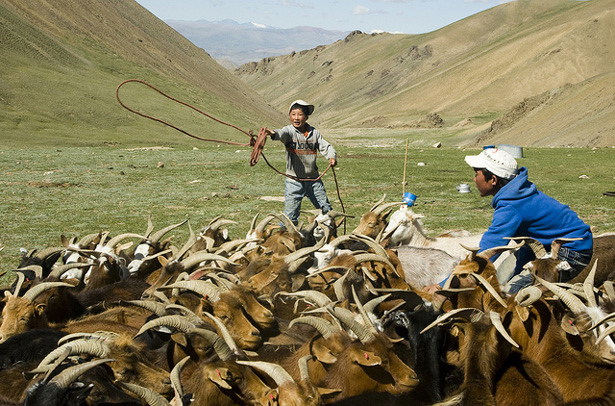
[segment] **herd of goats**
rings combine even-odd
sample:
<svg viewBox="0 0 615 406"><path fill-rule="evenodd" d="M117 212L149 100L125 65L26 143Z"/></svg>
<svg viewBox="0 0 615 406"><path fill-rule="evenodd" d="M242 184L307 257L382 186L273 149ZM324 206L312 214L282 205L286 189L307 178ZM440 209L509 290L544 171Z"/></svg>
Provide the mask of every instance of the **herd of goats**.
<svg viewBox="0 0 615 406"><path fill-rule="evenodd" d="M615 290L611 270L615 270L615 234L595 236L594 258L587 269L569 283L558 283L559 271L567 266L554 255L562 241L552 243L551 252L531 238L512 239L509 245L478 253L479 237L460 230L437 237L426 236L417 213L399 203L385 203L384 197L365 213L351 234L340 234L344 213L307 211L305 221L295 227L283 213L255 216L245 239L231 239L227 227L237 223L217 217L195 234L189 220L156 230L150 218L145 234L128 233L110 237L107 232L69 238L62 236L59 246L24 252L21 263L13 270L15 281L5 293L0 330L0 405L74 406L91 405L194 405L424 405L615 405ZM504 292L493 257L513 252L524 245L533 248L537 258L526 266L535 283L512 296ZM171 231L186 226L190 235L184 244L175 244ZM424 289L445 279L443 289Z"/></svg>

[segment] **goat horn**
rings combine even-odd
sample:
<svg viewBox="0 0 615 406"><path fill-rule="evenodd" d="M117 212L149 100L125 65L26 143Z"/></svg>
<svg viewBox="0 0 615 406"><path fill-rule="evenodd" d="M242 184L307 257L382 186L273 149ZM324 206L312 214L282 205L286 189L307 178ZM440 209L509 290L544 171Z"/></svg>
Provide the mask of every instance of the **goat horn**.
<svg viewBox="0 0 615 406"><path fill-rule="evenodd" d="M383 257L388 259L388 255L385 249L380 245L373 239L367 236L360 234L353 234L349 237L354 240L362 242L366 244L373 249L375 254Z"/></svg>
<svg viewBox="0 0 615 406"><path fill-rule="evenodd" d="M603 283L603 287L604 287L608 297L610 300L611 301L615 301L615 290L613 281L608 280Z"/></svg>
<svg viewBox="0 0 615 406"><path fill-rule="evenodd" d="M14 289L13 296L18 297L21 289L25 280L25 276L23 273L19 272L18 274L17 272L17 280L16 285Z"/></svg>
<svg viewBox="0 0 615 406"><path fill-rule="evenodd" d="M509 250L515 250L519 248L525 244L525 240L515 245L508 245L495 247L482 251L479 255L487 259L488 259L497 254ZM477 251L481 248L470 248L460 243L462 247L470 251Z"/></svg>
<svg viewBox="0 0 615 406"><path fill-rule="evenodd" d="M216 302L219 300L219 296L222 292L220 288L214 284L208 281L198 280L192 280L188 281L182 281L176 282L170 285L164 286L159 287L158 289L184 289L192 291L202 296L207 298L210 302Z"/></svg>
<svg viewBox="0 0 615 406"><path fill-rule="evenodd" d="M72 285L67 283L61 282L43 282L31 288L24 293L23 297L31 302L33 302L36 297L45 291L51 289L59 287L75 287Z"/></svg>
<svg viewBox="0 0 615 406"><path fill-rule="evenodd" d="M42 272L43 274L43 270L42 266L38 265L29 265L24 267L16 269L15 272L26 271L30 271L34 272L35 276L40 279L43 277Z"/></svg>
<svg viewBox="0 0 615 406"><path fill-rule="evenodd" d="M144 235L149 238L154 228L153 221L152 223L151 215L148 215L147 219L148 225L146 231Z"/></svg>
<svg viewBox="0 0 615 406"><path fill-rule="evenodd" d="M216 231L221 227L227 225L234 225L238 224L237 222L232 220L224 219L220 218L216 220L211 222L208 226L210 230Z"/></svg>
<svg viewBox="0 0 615 406"><path fill-rule="evenodd" d="M328 239L330 235L330 231L328 227L323 228L324 234L320 241L313 246L302 248L291 253L286 256L285 261L287 264L291 264L304 257L322 248Z"/></svg>
<svg viewBox="0 0 615 406"><path fill-rule="evenodd" d="M305 276L309 277L307 278L317 276L325 272L332 272L343 273L347 272L350 268L343 266L326 266L314 272L307 275Z"/></svg>
<svg viewBox="0 0 615 406"><path fill-rule="evenodd" d="M596 340L596 345L598 344L615 331L615 324L613 324L605 329L599 336Z"/></svg>
<svg viewBox="0 0 615 406"><path fill-rule="evenodd" d="M321 292L313 290L302 290L304 291L291 292L293 293L285 292L280 292L276 293L276 297L280 295L287 296L297 296L301 297L305 300L309 301L319 307L324 307L332 302L328 296Z"/></svg>
<svg viewBox="0 0 615 406"><path fill-rule="evenodd" d="M95 333L88 333L82 332L69 334L63 337L58 340L58 345L61 345L70 341L81 339L86 339L104 341L112 340L116 339L119 335L118 333L107 331L100 331Z"/></svg>
<svg viewBox="0 0 615 406"><path fill-rule="evenodd" d="M180 377L181 371L185 364L190 360L190 356L186 356L174 366L170 373L171 386L174 389L175 395L174 401L177 406L182 405L181 399L184 395Z"/></svg>
<svg viewBox="0 0 615 406"><path fill-rule="evenodd" d="M196 235L194 234L194 230L192 230L192 226L189 221L188 224L188 230L190 230L190 236L184 245L174 257L178 260L182 260L181 259L196 242Z"/></svg>
<svg viewBox="0 0 615 406"><path fill-rule="evenodd" d="M294 382L294 381L290 374L283 368L280 365L272 363L260 361L236 361L236 363L242 365L257 369L263 372L271 377L278 387L280 387L288 382Z"/></svg>
<svg viewBox="0 0 615 406"><path fill-rule="evenodd" d="M193 325L198 325L203 324L203 320L191 310L184 306L176 303L174 304L169 304L165 306L165 310L173 312L174 311L178 311L180 315L186 318L189 322L195 324Z"/></svg>
<svg viewBox="0 0 615 406"><path fill-rule="evenodd" d="M442 323L448 319L454 317L454 316L463 318L467 320L474 321L479 320L484 316L484 312L478 309L472 308L460 308L449 311L440 316L433 322L424 328L420 333L421 334Z"/></svg>
<svg viewBox="0 0 615 406"><path fill-rule="evenodd" d="M148 388L139 385L133 384L117 381L116 383L121 387L131 392L136 395L150 406L170 406L170 403L163 397L157 393Z"/></svg>
<svg viewBox="0 0 615 406"><path fill-rule="evenodd" d="M260 214L260 211L255 214L255 215L252 219L251 223L250 224L250 230L255 230L258 218Z"/></svg>
<svg viewBox="0 0 615 406"><path fill-rule="evenodd" d="M548 256L547 252L543 244L539 241L531 237L507 237L505 238L516 242L520 241L525 242L527 246L529 246L537 259L544 258Z"/></svg>
<svg viewBox="0 0 615 406"><path fill-rule="evenodd" d="M356 290L354 285L352 284L351 289L353 296L354 301L363 320L363 324L373 333L377 333L377 330L371 319L362 304L357 295Z"/></svg>
<svg viewBox="0 0 615 406"><path fill-rule="evenodd" d="M181 226L188 222L188 219L176 224L170 225L160 230L155 233L148 239L150 243L155 244L159 242L162 238L165 235L172 230Z"/></svg>
<svg viewBox="0 0 615 406"><path fill-rule="evenodd" d="M128 301L120 300L119 303L120 306L131 305L142 308L149 311L158 316L163 316L165 313L165 305L159 302L155 302L151 300L130 300Z"/></svg>
<svg viewBox="0 0 615 406"><path fill-rule="evenodd" d="M92 244L96 242L100 237L100 233L94 233L84 236L77 244L78 247L83 249L88 247Z"/></svg>
<svg viewBox="0 0 615 406"><path fill-rule="evenodd" d="M78 354L89 354L99 358L107 357L109 353L109 347L101 341L94 340L82 339L71 341L63 344L46 355L36 368L29 373L38 373L45 372L49 369L47 367L60 358L65 358L68 356Z"/></svg>
<svg viewBox="0 0 615 406"><path fill-rule="evenodd" d="M80 268L84 268L92 266L93 265L89 263L85 263L78 262L74 263L70 263L62 265L56 266L48 276L48 278L61 278L62 275L66 272L71 269Z"/></svg>
<svg viewBox="0 0 615 406"><path fill-rule="evenodd" d="M263 233L268 224L274 219L277 217L269 213L264 219L263 219L258 223L254 229L257 233Z"/></svg>
<svg viewBox="0 0 615 406"><path fill-rule="evenodd" d="M213 321L221 334L224 340L233 354L240 354L242 353L235 342L226 326L215 316L208 312L202 312Z"/></svg>
<svg viewBox="0 0 615 406"><path fill-rule="evenodd" d="M592 330L598 327L606 322L613 320L615 317L615 313L610 313L599 320L588 330Z"/></svg>
<svg viewBox="0 0 615 406"><path fill-rule="evenodd" d="M403 202L391 202L393 203L382 204L373 210L372 211L377 215L379 215L386 210L394 207L399 206L403 204Z"/></svg>
<svg viewBox="0 0 615 406"><path fill-rule="evenodd" d="M502 323L500 314L490 310L489 314L491 322L499 333L512 345L516 348L520 348L519 344L515 342L513 338L509 334L506 330Z"/></svg>
<svg viewBox="0 0 615 406"><path fill-rule="evenodd" d="M506 302L502 297L488 281L481 275L477 273L472 272L471 275L476 278L479 283L483 285L490 294L505 308L507 307L507 303Z"/></svg>
<svg viewBox="0 0 615 406"><path fill-rule="evenodd" d="M562 288L535 275L534 276L542 285L548 289L554 294L558 296L562 302L568 306L573 313L577 315L584 311L586 307L580 299L571 293Z"/></svg>
<svg viewBox="0 0 615 406"><path fill-rule="evenodd" d="M310 379L309 373L308 362L314 357L311 355L307 355L302 357L298 360L298 362L300 373L300 377L302 381L309 381Z"/></svg>
<svg viewBox="0 0 615 406"><path fill-rule="evenodd" d="M102 364L115 361L116 360L106 358L104 359L94 360L86 363L73 366L70 367L61 372L49 381L49 383L54 383L58 388L65 389L74 381L81 375L93 368Z"/></svg>
<svg viewBox="0 0 615 406"><path fill-rule="evenodd" d="M50 248L46 248L39 252L35 253L34 257L41 259L45 259L49 257L59 253L65 250L67 248L63 247L48 247Z"/></svg>
<svg viewBox="0 0 615 406"><path fill-rule="evenodd" d="M222 361L227 361L233 358L233 352L225 340L221 337L216 332L200 328L195 328L188 331L188 333L198 335L205 339L214 349L218 357Z"/></svg>
<svg viewBox="0 0 615 406"><path fill-rule="evenodd" d="M143 240L147 238L146 237L138 234L132 233L125 233L118 235L109 240L105 246L106 247L112 248L119 244L119 243L125 239L132 238L138 238Z"/></svg>
<svg viewBox="0 0 615 406"><path fill-rule="evenodd" d="M309 325L315 328L325 340L330 338L333 334L337 332L335 326L331 323L321 317L311 316L302 316L292 320L287 327L292 328L296 323L301 323Z"/></svg>
<svg viewBox="0 0 615 406"><path fill-rule="evenodd" d="M391 268L391 270L395 271L395 268L391 263L387 257L383 257L379 255L375 254L371 254L367 253L369 254L362 254L354 255L355 258L358 263L370 261L374 261L383 263Z"/></svg>
<svg viewBox="0 0 615 406"><path fill-rule="evenodd" d="M182 332L186 332L190 329L195 328L194 324L188 321L186 317L178 315L168 315L166 316L162 316L151 320L143 325L137 334L135 334L135 337L138 336L146 331L156 327L164 326L167 327L171 327Z"/></svg>
<svg viewBox="0 0 615 406"><path fill-rule="evenodd" d="M375 203L369 211L372 212L381 204L383 203L386 197L386 194L384 194L382 198Z"/></svg>
<svg viewBox="0 0 615 406"><path fill-rule="evenodd" d="M591 270L585 280L583 284L583 288L585 293L586 298L590 307L598 308L598 306L595 295L594 290L595 278L596 270L597 272L598 259L596 259Z"/></svg>
<svg viewBox="0 0 615 406"><path fill-rule="evenodd" d="M344 289L344 285L345 281L348 277L350 272L352 271L349 270L346 272L339 278L333 283L333 287L336 298L340 301L342 301L346 299Z"/></svg>
<svg viewBox="0 0 615 406"><path fill-rule="evenodd" d="M386 295L381 295L368 301L363 307L368 314L370 313L375 314L375 310L378 305L388 299L391 295L392 294L384 294ZM411 291L407 291L405 292L409 292Z"/></svg>
<svg viewBox="0 0 615 406"><path fill-rule="evenodd" d="M542 291L538 287L534 286L527 286L519 291L515 296L515 300L518 305L522 307L526 307L531 305L539 299L542 295Z"/></svg>
<svg viewBox="0 0 615 406"><path fill-rule="evenodd" d="M181 264L184 269L189 269L197 265L202 262L209 261L222 261L234 265L239 265L222 256L214 254L207 252L199 251L189 256L185 259L181 261Z"/></svg>
<svg viewBox="0 0 615 406"><path fill-rule="evenodd" d="M374 339L374 335L372 331L366 326L357 322L354 317L355 317L354 313L346 309L338 307L333 307L332 310L335 317L344 325L357 335L362 344L366 344Z"/></svg>
<svg viewBox="0 0 615 406"><path fill-rule="evenodd" d="M220 254L223 252L230 253L238 249L246 244L259 241L259 239L253 238L245 238L247 239L232 240L224 243L220 245L218 249L215 253Z"/></svg>

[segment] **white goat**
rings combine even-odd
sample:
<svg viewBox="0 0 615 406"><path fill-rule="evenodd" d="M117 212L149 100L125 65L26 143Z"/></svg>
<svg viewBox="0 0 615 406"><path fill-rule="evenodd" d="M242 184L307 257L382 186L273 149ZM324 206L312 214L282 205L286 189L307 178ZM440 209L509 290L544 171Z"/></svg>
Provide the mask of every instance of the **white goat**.
<svg viewBox="0 0 615 406"><path fill-rule="evenodd" d="M481 238L482 234L473 235L453 234L458 236L429 237L424 233L420 219L425 216L414 213L408 206L402 205L400 209L392 214L388 224L384 231L382 240L389 238L388 247L395 247L403 245L426 248L435 248L440 249L457 258L462 259L467 256L468 251L460 245L471 246L478 246Z"/></svg>
<svg viewBox="0 0 615 406"><path fill-rule="evenodd" d="M415 247L406 245L395 248L398 257L402 265L405 280L409 285L415 289L420 289L426 286L436 284L441 282L447 278L460 261L460 258L457 258L440 249Z"/></svg>

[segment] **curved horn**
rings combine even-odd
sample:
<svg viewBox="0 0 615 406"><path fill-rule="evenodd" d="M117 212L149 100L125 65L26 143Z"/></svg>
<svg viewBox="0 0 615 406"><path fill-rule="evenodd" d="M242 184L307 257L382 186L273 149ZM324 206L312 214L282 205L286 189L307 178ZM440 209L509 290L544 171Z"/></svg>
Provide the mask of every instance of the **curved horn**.
<svg viewBox="0 0 615 406"><path fill-rule="evenodd" d="M330 231L328 227L323 228L324 236L313 246L309 247L305 247L295 251L289 254L285 257L285 263L289 264L293 263L306 256L322 248L328 239L330 235Z"/></svg>
<svg viewBox="0 0 615 406"><path fill-rule="evenodd" d="M196 327L193 323L189 322L185 317L178 315L167 315L169 316L164 316L153 319L143 325L137 334L135 334L135 337L141 334L150 329L161 326L170 327L183 332L186 332Z"/></svg>
<svg viewBox="0 0 615 406"><path fill-rule="evenodd" d="M43 282L31 288L24 293L23 298L27 299L32 303L36 297L45 291L51 289L59 287L75 287L72 285L67 283L59 282Z"/></svg>
<svg viewBox="0 0 615 406"><path fill-rule="evenodd" d="M86 268L92 266L92 264L90 263L85 263L78 262L74 263L70 263L62 265L57 266L52 270L48 276L48 278L56 278L60 279L62 275L66 272L71 269L80 268Z"/></svg>
<svg viewBox="0 0 615 406"><path fill-rule="evenodd" d="M198 280L192 280L188 281L180 281L166 286L162 286L157 289L184 289L189 290L198 294L208 299L209 301L214 302L218 301L220 295L222 291L219 287L212 283L208 281Z"/></svg>
<svg viewBox="0 0 615 406"><path fill-rule="evenodd" d="M131 238L146 239L146 237L139 234L131 233L124 233L119 235L118 235L109 240L106 245L104 246L109 248L113 248L117 245L122 241L126 239Z"/></svg>
<svg viewBox="0 0 615 406"><path fill-rule="evenodd" d="M234 225L238 224L237 222L232 220L224 219L220 218L216 220L211 222L208 226L210 230L216 231L221 227L227 225Z"/></svg>
<svg viewBox="0 0 615 406"><path fill-rule="evenodd" d="M500 314L491 310L489 314L491 322L499 333L512 345L516 348L520 348L519 344L515 342L513 338L509 334L506 330L502 323Z"/></svg>
<svg viewBox="0 0 615 406"><path fill-rule="evenodd" d="M219 336L216 332L200 328L195 328L188 331L188 333L198 335L205 339L211 345L221 361L227 361L233 358L234 354L229 346L224 339Z"/></svg>
<svg viewBox="0 0 615 406"><path fill-rule="evenodd" d="M260 361L236 361L236 363L242 365L257 369L265 373L271 377L279 388L281 386L289 382L294 382L294 381L290 374L283 368L280 365L272 363Z"/></svg>
<svg viewBox="0 0 615 406"><path fill-rule="evenodd" d="M336 318L344 325L357 335L361 343L365 344L373 340L374 338L373 332L366 326L359 323L354 319L355 315L349 310L337 307L333 307L331 310Z"/></svg>
<svg viewBox="0 0 615 406"><path fill-rule="evenodd" d="M16 285L14 289L13 296L17 297L18 296L21 289L25 280L25 276L23 273L19 272L18 274L17 272L17 278Z"/></svg>
<svg viewBox="0 0 615 406"><path fill-rule="evenodd" d="M277 292L276 297L281 295L286 296L300 297L307 301L308 301L319 307L324 307L332 302L328 296L321 292L313 290L302 290L304 291L291 292L293 293L285 292Z"/></svg>
<svg viewBox="0 0 615 406"><path fill-rule="evenodd" d="M119 381L115 381L119 386L131 392L136 395L150 406L171 406L169 402L163 397L157 393L148 388L144 387L134 384L127 383Z"/></svg>
<svg viewBox="0 0 615 406"><path fill-rule="evenodd" d="M450 318L456 317L460 317L471 321L478 320L484 316L484 312L478 309L472 308L460 308L449 311L440 316L433 322L420 331L420 335Z"/></svg>
<svg viewBox="0 0 615 406"><path fill-rule="evenodd" d="M351 288L352 293L355 304L356 305L363 320L363 324L374 334L377 333L377 330L371 319L359 299L357 295L356 290L354 285L352 285Z"/></svg>
<svg viewBox="0 0 615 406"><path fill-rule="evenodd" d="M535 275L533 276L545 287L550 290L553 294L557 295L563 303L567 305L574 314L579 314L584 311L586 307L580 299L571 293L562 288L539 277Z"/></svg>
<svg viewBox="0 0 615 406"><path fill-rule="evenodd" d="M324 319L320 317L314 316L302 316L291 320L288 326L289 329L293 327L296 323L301 323L309 325L315 328L325 340L330 338L337 330L333 324Z"/></svg>
<svg viewBox="0 0 615 406"><path fill-rule="evenodd" d="M359 255L354 255L355 258L358 263L370 261L380 262L383 263L388 266L395 272L395 268L391 263L388 258L389 257L383 257L379 255L375 254L357 254Z"/></svg>
<svg viewBox="0 0 615 406"><path fill-rule="evenodd" d="M360 234L350 234L350 238L356 241L362 242L369 246L373 250L375 254L383 257L388 259L388 255L384 247L383 247L370 237Z"/></svg>
<svg viewBox="0 0 615 406"><path fill-rule="evenodd" d="M269 214L263 219L258 223L254 229L257 233L264 233L265 229L270 222L277 217L275 215Z"/></svg>
<svg viewBox="0 0 615 406"><path fill-rule="evenodd" d="M299 234L297 229L295 225L294 224L286 214L282 212L277 213L279 214L273 214L275 217L281 221L288 232L295 234Z"/></svg>
<svg viewBox="0 0 615 406"><path fill-rule="evenodd" d="M235 342L226 326L215 316L212 314L207 312L203 312L206 316L210 318L215 324L232 353L238 355L242 353Z"/></svg>
<svg viewBox="0 0 615 406"><path fill-rule="evenodd" d="M515 250L519 248L525 244L525 241L523 241L516 245L510 245L494 247L486 250L482 251L479 255L487 259L488 259L497 254L509 250ZM464 248L470 251L478 251L480 248L471 248L461 244L460 245Z"/></svg>
<svg viewBox="0 0 615 406"><path fill-rule="evenodd" d="M181 266L186 270L196 266L202 262L209 261L220 261L228 263L234 265L239 265L222 256L214 254L207 252L199 251L189 256L185 259L181 261Z"/></svg>
<svg viewBox="0 0 615 406"><path fill-rule="evenodd" d="M530 306L539 299L542 295L542 290L535 286L528 286L518 291L515 296L515 300L518 305L524 307Z"/></svg>
<svg viewBox="0 0 615 406"><path fill-rule="evenodd" d="M486 289L498 302L500 304L505 308L507 307L507 303L506 302L502 297L488 281L481 275L477 273L472 272L471 275L476 278L479 283L483 285Z"/></svg>
<svg viewBox="0 0 615 406"><path fill-rule="evenodd" d="M61 372L49 381L50 385L52 383L56 384L60 388L65 389L81 375L82 375L89 370L99 365L109 362L116 361L113 359L98 359L86 363L73 366L70 367Z"/></svg>
<svg viewBox="0 0 615 406"><path fill-rule="evenodd" d="M382 198L379 200L371 207L369 211L374 211L377 207L383 203L384 203L385 197L386 199L386 194L384 194Z"/></svg>
<svg viewBox="0 0 615 406"><path fill-rule="evenodd" d="M588 305L591 307L597 308L598 306L594 291L595 280L595 276L597 269L598 259L596 259L591 270L583 283L583 287L585 295L588 301Z"/></svg>
<svg viewBox="0 0 615 406"><path fill-rule="evenodd" d="M131 305L142 308L151 312L160 317L161 316L165 315L166 311L166 306L159 302L155 302L151 300L130 300L128 301L120 300L119 303L120 306Z"/></svg>
<svg viewBox="0 0 615 406"><path fill-rule="evenodd" d="M544 258L548 256L547 252L543 244L539 241L531 237L513 237L509 238L506 238L515 241L522 241L526 243L532 250L538 260L539 259Z"/></svg>
<svg viewBox="0 0 615 406"><path fill-rule="evenodd" d="M310 378L309 373L308 362L314 357L312 355L308 355L301 357L298 361L298 362L300 373L300 377L302 381L311 379Z"/></svg>
<svg viewBox="0 0 615 406"><path fill-rule="evenodd" d="M155 233L148 239L150 243L155 244L159 242L162 238L165 235L172 230L181 226L187 222L188 222L188 219L176 224L170 225L160 230Z"/></svg>
<svg viewBox="0 0 615 406"><path fill-rule="evenodd" d="M182 406L181 399L184 395L180 377L181 371L185 364L190 360L190 356L186 356L173 367L170 374L171 385L174 390L176 395L174 400L177 406Z"/></svg>

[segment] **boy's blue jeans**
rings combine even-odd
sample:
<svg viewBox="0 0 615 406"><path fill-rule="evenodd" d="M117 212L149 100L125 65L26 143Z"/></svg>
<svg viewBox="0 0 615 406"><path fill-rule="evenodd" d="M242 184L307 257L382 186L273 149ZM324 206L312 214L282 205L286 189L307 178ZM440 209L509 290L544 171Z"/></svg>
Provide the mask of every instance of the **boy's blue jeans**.
<svg viewBox="0 0 615 406"><path fill-rule="evenodd" d="M322 180L314 181L297 181L287 178L285 181L285 208L284 212L296 226L300 215L301 203L303 198L308 197L316 209L322 209L323 214L331 210L331 205L327 197L324 185Z"/></svg>

